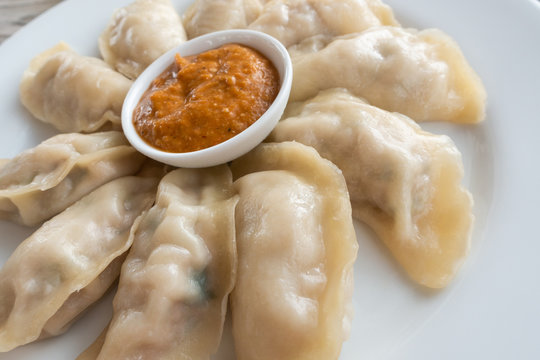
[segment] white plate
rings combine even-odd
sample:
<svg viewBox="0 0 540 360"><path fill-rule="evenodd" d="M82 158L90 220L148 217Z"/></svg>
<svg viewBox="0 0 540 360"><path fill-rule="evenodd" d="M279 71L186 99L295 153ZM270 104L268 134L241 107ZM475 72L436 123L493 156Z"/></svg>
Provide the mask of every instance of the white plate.
<svg viewBox="0 0 540 360"><path fill-rule="evenodd" d="M407 1L387 0L403 25L420 28L437 27L452 35L461 46L467 58L483 79L488 93L487 121L479 126L457 126L449 124L423 124L428 130L450 135L463 153L466 172L465 184L471 189L476 201L475 212L477 219L471 254L455 281L444 291L427 291L412 284L390 258L386 249L363 227L357 226L360 250L355 272L354 306L356 312L350 339L344 346L341 359L540 359L539 323L540 319L540 238L536 227L539 222L540 186L540 140L540 3L536 0L411 0ZM115 8L128 4L130 0L99 1L67 0L33 21L0 46L0 157L11 157L55 133L52 129L31 118L20 105L17 90L20 77L32 57L63 39L82 54L97 55L97 38ZM56 338L21 347L11 352L0 355L0 359L72 359L90 343L106 323L111 311L110 295L92 309L65 334ZM13 250L32 230L1 222L0 263L4 263ZM177 9L182 12L191 0L176 0ZM232 359L225 350L217 359Z"/></svg>

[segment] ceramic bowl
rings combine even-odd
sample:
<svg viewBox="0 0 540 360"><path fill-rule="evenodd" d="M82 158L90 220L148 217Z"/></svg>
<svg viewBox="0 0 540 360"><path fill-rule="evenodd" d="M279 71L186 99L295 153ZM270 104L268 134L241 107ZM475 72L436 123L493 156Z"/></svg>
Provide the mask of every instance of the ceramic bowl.
<svg viewBox="0 0 540 360"><path fill-rule="evenodd" d="M225 30L204 35L185 42L164 54L149 66L133 83L124 101L122 111L122 128L129 142L140 152L147 156L160 162L179 167L208 167L229 162L251 150L265 139L275 126L281 117L288 100L292 79L292 66L290 58L286 49L278 40L264 33L250 30ZM245 45L258 51L268 58L274 65L279 73L280 83L280 89L274 101L264 114L248 128L226 141L205 149L191 152L179 153L164 152L148 144L140 137L135 128L132 119L134 110L138 104L141 97L148 88L153 80L161 74L169 65L173 63L175 54L179 53L183 56L195 55L229 43L235 43Z"/></svg>

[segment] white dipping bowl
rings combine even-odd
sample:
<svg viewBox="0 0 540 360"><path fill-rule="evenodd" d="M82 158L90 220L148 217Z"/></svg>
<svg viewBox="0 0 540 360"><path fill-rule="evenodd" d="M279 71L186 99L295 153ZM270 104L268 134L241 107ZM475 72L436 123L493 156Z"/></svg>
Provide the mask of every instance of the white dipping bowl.
<svg viewBox="0 0 540 360"><path fill-rule="evenodd" d="M190 40L167 52L151 64L133 83L124 101L122 111L122 128L128 140L138 151L151 158L160 162L179 167L197 168L208 167L228 162L248 152L264 140L276 125L282 115L290 93L292 78L292 64L288 53L284 46L276 39L266 34L257 31L247 30L227 30L207 34ZM133 123L133 113L138 104L141 97L149 87L152 81L162 73L167 67L173 63L175 54L178 53L182 56L195 55L230 43L235 43L245 45L259 51L273 63L279 73L280 83L280 89L274 101L264 114L245 130L222 143L197 151L181 153L173 153L160 150L146 143L137 132Z"/></svg>

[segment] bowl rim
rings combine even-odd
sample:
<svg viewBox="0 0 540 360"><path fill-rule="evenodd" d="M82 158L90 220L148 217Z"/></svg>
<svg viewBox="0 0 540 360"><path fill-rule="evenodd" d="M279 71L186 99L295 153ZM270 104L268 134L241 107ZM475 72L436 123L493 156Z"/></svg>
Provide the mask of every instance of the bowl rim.
<svg viewBox="0 0 540 360"><path fill-rule="evenodd" d="M272 130L280 119L288 100L292 82L292 63L287 50L278 40L267 34L254 30L238 29L215 32L203 35L184 42L162 55L146 68L132 84L125 98L122 109L121 118L122 128L127 139L138 151L155 160L171 165L182 167L207 167L226 163L244 154L262 142ZM174 60L175 54L179 53L183 56L195 55L230 43L236 43L250 47L260 52L273 63L278 72L280 80L280 88L276 97L265 113L245 130L225 141L207 148L191 152L177 153L163 151L152 146L144 141L137 132L132 121L133 113L142 95L149 87L151 82L165 70Z"/></svg>

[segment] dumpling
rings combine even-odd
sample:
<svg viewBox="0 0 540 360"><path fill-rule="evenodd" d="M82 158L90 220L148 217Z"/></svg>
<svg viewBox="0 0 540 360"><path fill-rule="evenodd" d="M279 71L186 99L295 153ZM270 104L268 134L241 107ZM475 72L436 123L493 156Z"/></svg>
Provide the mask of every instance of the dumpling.
<svg viewBox="0 0 540 360"><path fill-rule="evenodd" d="M232 191L232 178L229 168L224 165L219 167L203 169L178 169L167 174L159 185L156 203L143 217L131 233L134 238L132 247L122 269L118 290L113 302L114 314L106 334L98 359L208 359L212 353L216 352L220 342L227 306L228 296L234 285L236 270L236 251L234 223L234 208L238 199ZM81 358L90 359L96 349L92 346Z"/></svg>
<svg viewBox="0 0 540 360"><path fill-rule="evenodd" d="M131 79L135 79L149 65L161 55L185 41L186 35L180 17L172 5L170 0L135 0L134 2L115 11L110 22L99 39L99 49L105 61L122 74Z"/></svg>
<svg viewBox="0 0 540 360"><path fill-rule="evenodd" d="M244 28L258 17L266 0L196 0L187 10L183 16L183 23L189 39L205 34L220 30Z"/></svg>
<svg viewBox="0 0 540 360"><path fill-rule="evenodd" d="M0 169L0 218L7 219L28 226L36 225L54 216L99 186L115 178L137 173L145 158L133 148L129 144L121 132L111 131L84 135L77 133L57 135L7 161Z"/></svg>
<svg viewBox="0 0 540 360"><path fill-rule="evenodd" d="M95 58L82 56L76 53L66 43L61 43L35 57L23 74L20 86L20 98L23 105L38 119L53 126L61 132L94 132L106 125L113 128L120 128L121 118L121 110L124 99L131 86L131 81L115 71L102 60Z"/></svg>
<svg viewBox="0 0 540 360"><path fill-rule="evenodd" d="M77 316L104 293L118 276L124 255L131 245L130 229L138 216L153 204L157 178L124 177L112 181L102 186L47 222L19 245L4 265L0 273L0 351L6 351L41 338L57 335L65 331Z"/></svg>
<svg viewBox="0 0 540 360"><path fill-rule="evenodd" d="M273 0L265 5L261 14L253 23L249 24L248 28L264 32L275 37L288 47L314 35L322 35L335 36L359 32L374 26L391 25L395 26L399 25L395 19L391 8L378 0L343 0L339 1L331 0Z"/></svg>
<svg viewBox="0 0 540 360"><path fill-rule="evenodd" d="M401 112L417 121L440 120L462 123L475 123L484 119L486 94L482 82L467 62L456 43L441 31L433 29L420 31L395 27L376 27L357 34L338 38L328 43L316 38L309 39L304 43L290 49L294 74L290 100L295 101L305 100L316 95L320 90L337 87L346 88L356 95L364 98L371 104L389 111Z"/></svg>
<svg viewBox="0 0 540 360"><path fill-rule="evenodd" d="M349 198L342 174L332 163L323 159L311 148L298 143L262 144L232 164L235 181L234 185L240 196L235 215L238 256L237 282L231 298L233 333L237 358L241 360L338 359L342 343L348 336L351 317L350 304L352 293L353 264L356 258L358 246L352 222Z"/></svg>
<svg viewBox="0 0 540 360"><path fill-rule="evenodd" d="M473 221L471 194L460 184L463 174L463 167L460 153L449 137L431 134L422 130L414 121L400 114L387 112L370 105L342 89L331 89L322 92L314 98L304 103L291 104L284 119L279 122L270 137L272 141L296 141L314 147L321 155L334 163L342 170L348 186L354 216L369 225L376 232L398 261L415 281L428 287L437 288L443 287L452 279L468 252Z"/></svg>

